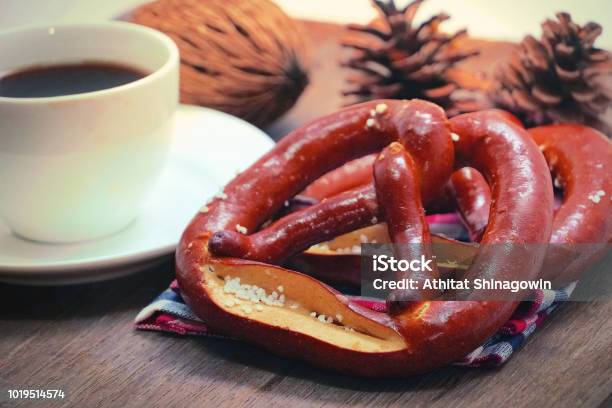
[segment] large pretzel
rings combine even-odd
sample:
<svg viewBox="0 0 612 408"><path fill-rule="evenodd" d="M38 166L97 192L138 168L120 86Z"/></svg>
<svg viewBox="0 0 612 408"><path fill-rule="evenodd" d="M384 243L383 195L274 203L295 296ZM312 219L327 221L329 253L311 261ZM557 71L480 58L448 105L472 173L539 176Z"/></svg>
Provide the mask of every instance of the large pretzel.
<svg viewBox="0 0 612 408"><path fill-rule="evenodd" d="M310 123L286 136L267 154L234 180L190 222L177 249L177 278L188 304L217 332L248 341L278 354L301 359L316 365L356 375L373 376L393 376L420 373L456 360L477 347L507 320L516 307L517 301L475 301L468 292L462 301L441 300L398 303L394 293L389 314L364 309L319 280L277 265L312 245L386 219L392 240L418 242L426 252L431 238L421 209L442 192L456 162L466 163L478 170L489 182L492 202L487 226L482 235L481 244L549 242L553 212L553 189L547 163L529 134L501 112L487 111L463 115L448 121L440 108L427 101L378 101L354 106ZM260 228L291 199L319 177L350 160L382 150L374 165L374 182L334 196ZM512 278L520 270L522 280L537 277L544 259L543 251L525 250L511 262L501 252L480 250L464 276ZM604 157L603 165L608 169L611 157Z"/></svg>

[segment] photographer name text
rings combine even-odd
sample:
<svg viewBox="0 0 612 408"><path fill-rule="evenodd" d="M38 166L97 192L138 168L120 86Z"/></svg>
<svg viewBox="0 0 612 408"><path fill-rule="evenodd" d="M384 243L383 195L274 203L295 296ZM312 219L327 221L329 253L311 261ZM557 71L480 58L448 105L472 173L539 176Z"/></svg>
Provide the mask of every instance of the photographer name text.
<svg viewBox="0 0 612 408"><path fill-rule="evenodd" d="M377 278L372 281L372 285L375 290L418 290L422 289L445 290L504 290L514 293L525 290L548 290L552 289L552 285L551 281L542 279L534 280L509 280L487 279L476 278L472 280L464 279L443 279L439 278L431 279L423 279L405 278L397 280L389 279ZM420 258L411 260L397 259L391 256L383 255L374 255L372 264L374 272L405 272L410 271L415 272L432 271L431 266L433 260L421 255Z"/></svg>

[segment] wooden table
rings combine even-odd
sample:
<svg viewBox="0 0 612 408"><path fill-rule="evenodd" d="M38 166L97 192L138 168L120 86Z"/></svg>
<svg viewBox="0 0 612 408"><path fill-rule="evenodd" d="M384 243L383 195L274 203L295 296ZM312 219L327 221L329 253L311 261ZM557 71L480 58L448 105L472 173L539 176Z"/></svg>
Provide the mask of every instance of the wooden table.
<svg viewBox="0 0 612 408"><path fill-rule="evenodd" d="M564 304L503 368L483 370L446 368L424 376L401 380L361 380L322 371L297 362L275 357L250 346L233 341L209 338L181 338L173 335L134 331L132 322L137 312L167 286L172 277L172 263L169 259L165 264L137 275L102 283L56 288L28 287L0 284L0 407L25 406L56 407L98 407L279 406L391 405L417 407L453 406L457 407L522 406L545 407L612 406L612 340L612 302ZM341 101L328 89L328 99L322 87L313 85L293 111L269 130L275 136L322 112L333 110ZM337 81L340 75L331 56L337 57L337 49L328 42L318 43L314 85L326 79ZM8 400L7 390L25 388L62 389L67 397L63 400ZM310 35L332 38L340 33L337 26L311 25Z"/></svg>

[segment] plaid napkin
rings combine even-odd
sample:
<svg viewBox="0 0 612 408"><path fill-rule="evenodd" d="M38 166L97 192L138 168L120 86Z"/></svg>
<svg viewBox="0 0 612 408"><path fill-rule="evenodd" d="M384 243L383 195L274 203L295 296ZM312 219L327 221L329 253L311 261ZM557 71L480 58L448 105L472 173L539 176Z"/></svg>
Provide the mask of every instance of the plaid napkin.
<svg viewBox="0 0 612 408"><path fill-rule="evenodd" d="M519 306L510 320L482 345L456 363L455 365L473 367L497 366L506 362L510 357L556 308L559 302L568 300L575 286L575 282L562 290L546 290L537 292L534 301L524 302ZM168 289L163 292L137 315L134 326L138 329L169 332L181 335L205 335L215 336L203 320L197 317L184 302L178 284L174 280ZM467 240L467 233L456 214L440 214L426 217L432 232L463 240ZM349 296L355 302L376 311L384 312L386 308L385 302Z"/></svg>

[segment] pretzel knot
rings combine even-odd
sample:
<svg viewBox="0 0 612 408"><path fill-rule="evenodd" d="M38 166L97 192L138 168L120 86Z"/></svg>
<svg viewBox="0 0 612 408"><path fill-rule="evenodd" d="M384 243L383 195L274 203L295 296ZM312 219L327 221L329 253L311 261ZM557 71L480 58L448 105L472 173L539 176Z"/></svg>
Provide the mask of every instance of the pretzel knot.
<svg viewBox="0 0 612 408"><path fill-rule="evenodd" d="M560 261L539 247L550 242L609 242L612 233L608 195L612 182L608 174L612 159L610 142L594 130L578 125L554 126L527 131L509 114L499 111L481 111L447 119L442 109L429 102L385 100L355 105L301 127L283 138L272 150L235 179L190 222L177 249L177 278L188 304L216 332L248 341L278 354L298 358L320 366L352 374L368 376L400 376L423 372L456 360L475 349L507 321L520 299L505 301L480 300L469 291L450 301L447 294L432 290L393 291L388 298L388 314L364 309L316 278L281 266L314 245L385 220L390 240L397 245L400 257L431 256L432 237L425 220L425 208L435 207L448 196L481 246L463 277L508 278L532 279L552 271ZM282 208L300 192L311 197L309 206L272 221ZM563 204L554 212L551 170L564 188ZM575 277L581 262L554 274ZM513 244L511 252L489 250L497 244ZM434 278L441 275L436 267L417 278ZM598 254L585 254L582 266ZM595 191L599 200L588 199Z"/></svg>

